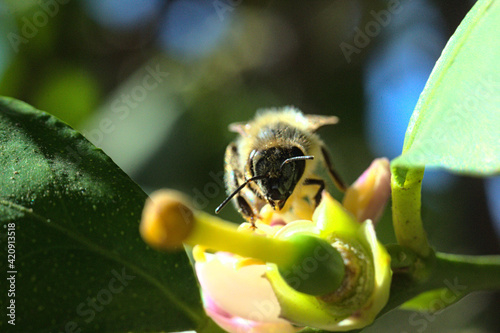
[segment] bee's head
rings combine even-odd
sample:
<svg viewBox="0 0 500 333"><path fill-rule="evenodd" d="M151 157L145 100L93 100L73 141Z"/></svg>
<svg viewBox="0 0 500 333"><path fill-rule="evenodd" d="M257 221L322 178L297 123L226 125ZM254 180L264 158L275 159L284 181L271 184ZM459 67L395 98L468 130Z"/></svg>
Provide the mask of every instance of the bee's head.
<svg viewBox="0 0 500 333"><path fill-rule="evenodd" d="M249 157L250 169L253 177L257 177L256 182L266 200L273 208L278 210L282 209L288 199L304 173L305 169L305 160L314 158L311 156L305 156L303 151L299 147L273 147L261 150L253 150Z"/></svg>

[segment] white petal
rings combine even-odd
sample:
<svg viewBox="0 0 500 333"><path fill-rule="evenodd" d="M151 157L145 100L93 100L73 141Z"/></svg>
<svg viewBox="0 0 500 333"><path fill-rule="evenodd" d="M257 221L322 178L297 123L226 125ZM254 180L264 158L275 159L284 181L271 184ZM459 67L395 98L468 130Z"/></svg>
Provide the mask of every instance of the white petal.
<svg viewBox="0 0 500 333"><path fill-rule="evenodd" d="M277 323L283 322L288 323L287 321L278 317L280 313L280 306L268 280L265 277L266 265L252 265L243 267L237 270L233 267L237 260L232 255L220 252L213 255L207 255L207 262L197 262L195 266L200 283L204 293L208 297L219 307L233 316L255 321Z"/></svg>

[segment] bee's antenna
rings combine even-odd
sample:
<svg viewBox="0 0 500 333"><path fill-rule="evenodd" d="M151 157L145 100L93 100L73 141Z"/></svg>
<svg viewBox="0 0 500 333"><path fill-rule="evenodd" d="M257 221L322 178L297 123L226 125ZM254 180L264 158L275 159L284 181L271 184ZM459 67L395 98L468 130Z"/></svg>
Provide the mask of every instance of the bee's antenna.
<svg viewBox="0 0 500 333"><path fill-rule="evenodd" d="M314 159L314 156L297 156L289 158L282 162L281 166L280 167L280 171L284 166L284 165L288 163L297 161L298 160L310 160Z"/></svg>
<svg viewBox="0 0 500 333"><path fill-rule="evenodd" d="M216 209L215 212L217 215L223 207L240 191L250 182L253 181L266 178L268 176L266 175L262 175L260 176L256 176L251 178L247 180L243 183L228 196Z"/></svg>

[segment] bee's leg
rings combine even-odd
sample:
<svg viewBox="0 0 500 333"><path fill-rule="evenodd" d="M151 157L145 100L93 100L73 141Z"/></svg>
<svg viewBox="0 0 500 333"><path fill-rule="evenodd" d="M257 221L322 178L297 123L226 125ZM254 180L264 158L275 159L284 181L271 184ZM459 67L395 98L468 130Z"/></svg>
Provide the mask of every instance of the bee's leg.
<svg viewBox="0 0 500 333"><path fill-rule="evenodd" d="M330 175L334 183L339 190L343 192L347 189L347 187L345 183L341 178L339 174L335 171L331 162L328 151L327 150L324 146L321 146L321 150L323 155L323 158L325 162Z"/></svg>
<svg viewBox="0 0 500 333"><path fill-rule="evenodd" d="M315 202L315 206L316 208L319 204L321 200L322 191L325 189L325 184L324 180L320 179L314 179L308 178L304 180L304 185L319 185L319 189L315 196L314 197Z"/></svg>
<svg viewBox="0 0 500 333"><path fill-rule="evenodd" d="M239 211L244 217L246 219L251 223L253 228L256 228L255 223L255 221L257 217L254 212L250 205L244 197L240 195L239 194L236 198L236 203Z"/></svg>

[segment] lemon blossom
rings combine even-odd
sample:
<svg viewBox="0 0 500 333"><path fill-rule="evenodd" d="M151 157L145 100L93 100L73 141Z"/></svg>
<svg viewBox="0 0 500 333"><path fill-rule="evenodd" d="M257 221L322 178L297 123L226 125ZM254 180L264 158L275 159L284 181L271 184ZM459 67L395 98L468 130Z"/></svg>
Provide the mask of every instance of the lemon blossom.
<svg viewBox="0 0 500 333"><path fill-rule="evenodd" d="M391 275L390 258L382 245L377 240L371 219L378 220L390 194L390 174L387 159L377 159L348 190L344 199L344 207L325 192L319 206L312 215L307 205L298 203L293 215L288 214L282 215L266 208L261 211L262 220L257 221L257 229L253 230L246 222L240 228L240 232L255 233L263 237L286 239L298 234L312 235L324 239L342 255L346 271L342 285L334 292L317 297L296 291L294 284L299 284L316 270L321 260L326 257L321 248L312 256L293 267L293 272L281 272L275 264L247 258L225 252L206 253L202 247L195 247L194 254L196 261L195 267L202 291L202 297L206 313L220 326L229 332L295 332L306 326L330 330L343 331L363 327L371 323L388 300ZM289 273L294 276L286 281L283 277ZM303 220L294 220L294 216L298 216Z"/></svg>

